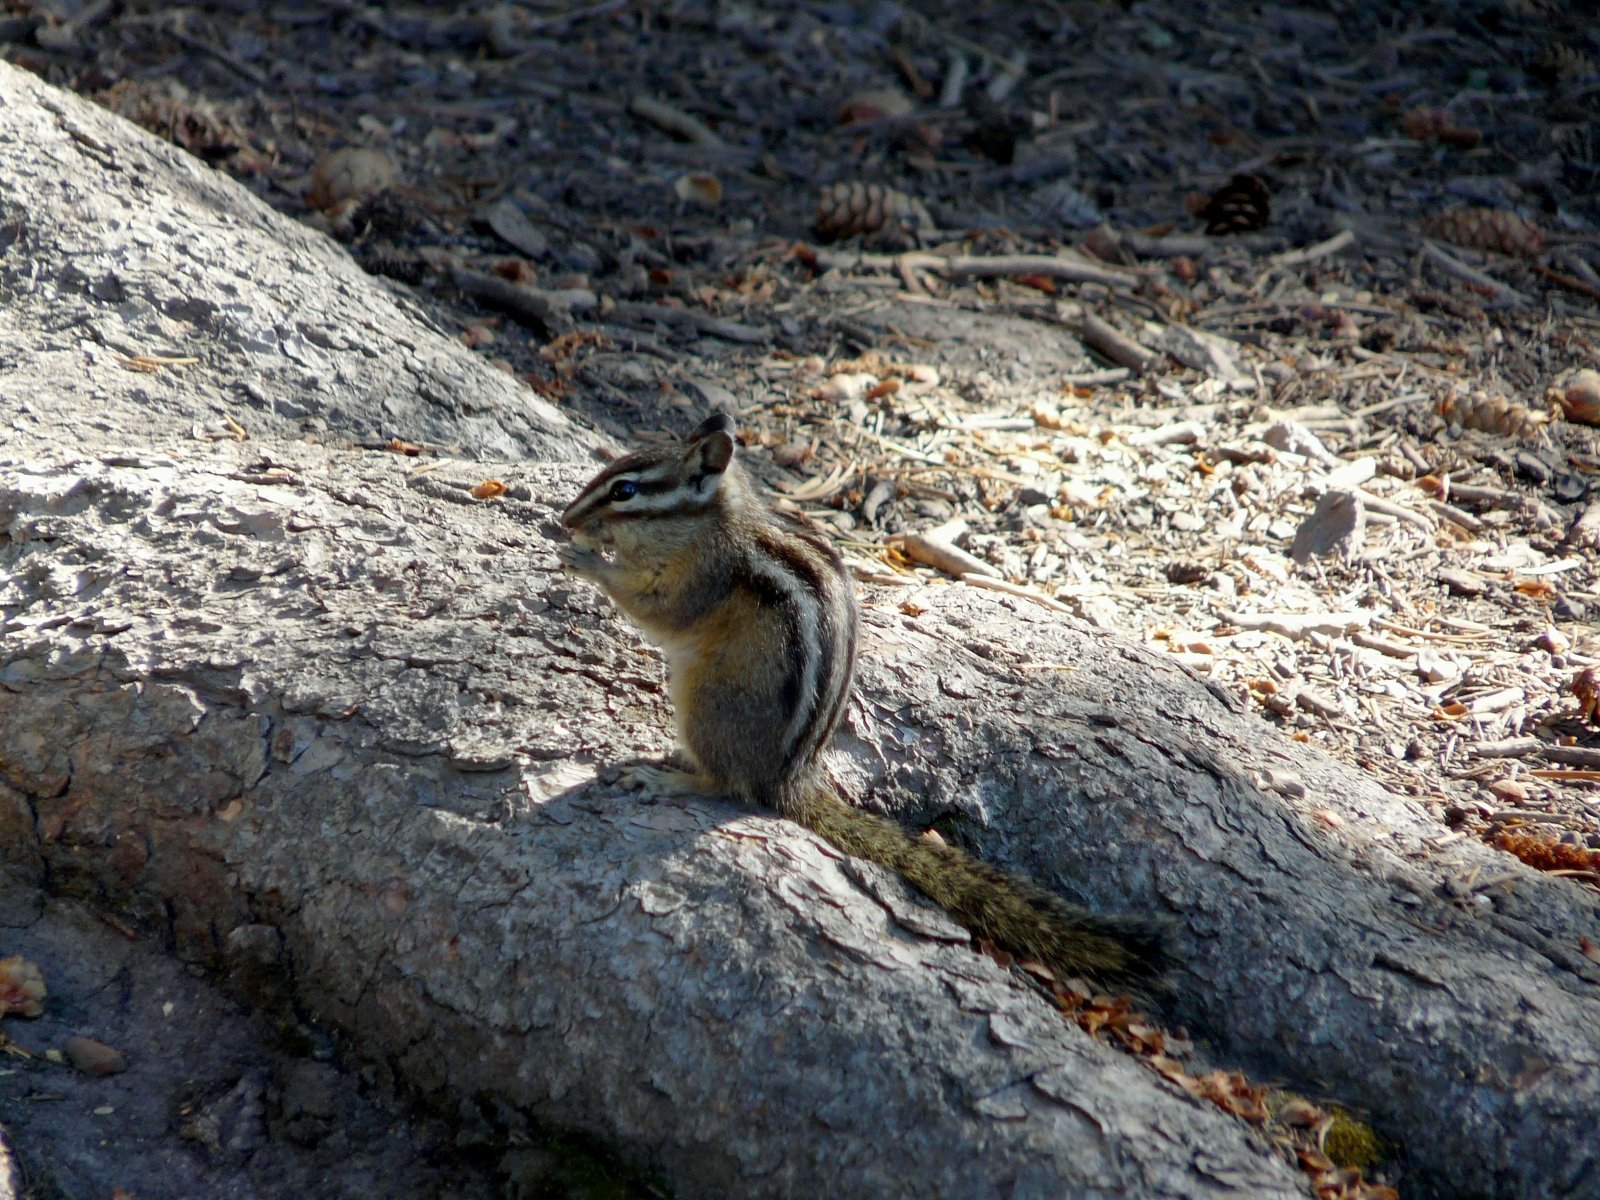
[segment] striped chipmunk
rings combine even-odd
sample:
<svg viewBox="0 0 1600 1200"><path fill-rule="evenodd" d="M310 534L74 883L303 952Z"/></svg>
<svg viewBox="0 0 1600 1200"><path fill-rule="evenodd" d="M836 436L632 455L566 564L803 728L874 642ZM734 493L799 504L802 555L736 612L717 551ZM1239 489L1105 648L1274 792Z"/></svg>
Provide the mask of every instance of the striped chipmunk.
<svg viewBox="0 0 1600 1200"><path fill-rule="evenodd" d="M819 834L842 851L895 870L975 935L1064 977L1085 977L1104 985L1146 992L1158 986L1164 956L1154 926L1136 919L1092 915L1026 878L998 869L934 838L914 836L894 821L850 807L835 791L820 764L849 701L856 660L859 618L851 579L837 552L807 521L771 508L737 460L733 421L718 412L680 444L633 453L610 464L587 484L561 517L573 540L560 551L563 568L598 587L666 656L682 766L636 768L632 777L659 792L732 797L779 814Z"/></svg>

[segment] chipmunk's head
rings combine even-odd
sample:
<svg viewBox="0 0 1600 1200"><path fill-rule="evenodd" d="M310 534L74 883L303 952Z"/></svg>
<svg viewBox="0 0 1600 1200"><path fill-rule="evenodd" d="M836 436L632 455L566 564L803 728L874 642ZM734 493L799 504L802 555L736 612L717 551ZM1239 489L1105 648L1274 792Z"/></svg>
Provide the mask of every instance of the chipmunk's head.
<svg viewBox="0 0 1600 1200"><path fill-rule="evenodd" d="M568 507L560 518L578 544L614 546L623 549L648 541L658 544L687 539L693 529L712 515L727 480L735 449L733 418L720 412L706 419L682 444L638 452L619 459L595 475Z"/></svg>

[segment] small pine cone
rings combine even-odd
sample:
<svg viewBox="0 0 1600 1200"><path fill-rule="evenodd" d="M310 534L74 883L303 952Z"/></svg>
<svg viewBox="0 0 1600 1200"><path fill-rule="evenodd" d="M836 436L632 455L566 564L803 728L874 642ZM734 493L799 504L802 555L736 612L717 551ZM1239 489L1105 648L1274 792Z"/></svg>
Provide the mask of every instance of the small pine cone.
<svg viewBox="0 0 1600 1200"><path fill-rule="evenodd" d="M1439 402L1439 412L1450 422L1462 428L1520 439L1533 438L1551 419L1550 411L1509 401L1502 396L1476 392L1465 397L1452 393Z"/></svg>
<svg viewBox="0 0 1600 1200"><path fill-rule="evenodd" d="M1541 83L1550 88L1560 88L1594 76L1596 72L1596 65L1593 59L1572 45L1565 43L1553 43L1544 47L1535 58L1530 67L1530 73Z"/></svg>
<svg viewBox="0 0 1600 1200"><path fill-rule="evenodd" d="M1423 230L1431 236L1468 248L1524 257L1534 257L1544 248L1544 236L1539 227L1532 222L1510 211L1478 207L1460 207L1440 213L1424 222Z"/></svg>
<svg viewBox="0 0 1600 1200"><path fill-rule="evenodd" d="M414 287L420 287L428 277L429 265L425 259L413 253L401 249L389 243L363 243L353 249L353 253L360 265L368 274L386 277Z"/></svg>
<svg viewBox="0 0 1600 1200"><path fill-rule="evenodd" d="M853 181L833 184L823 189L814 214L813 227L819 239L825 242L845 239L859 234L867 238L892 237L913 237L932 228L932 220L921 202L903 192L880 184Z"/></svg>
<svg viewBox="0 0 1600 1200"><path fill-rule="evenodd" d="M1199 214L1207 222L1205 232L1212 236L1259 231L1267 226L1271 216L1270 196L1264 181L1254 174L1236 174L1207 199Z"/></svg>

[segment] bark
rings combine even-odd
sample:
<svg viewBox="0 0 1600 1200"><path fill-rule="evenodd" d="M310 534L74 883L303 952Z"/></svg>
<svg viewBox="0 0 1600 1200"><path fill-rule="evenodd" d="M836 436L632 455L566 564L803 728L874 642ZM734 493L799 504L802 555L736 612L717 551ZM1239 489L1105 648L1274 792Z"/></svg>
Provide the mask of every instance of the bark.
<svg viewBox="0 0 1600 1200"><path fill-rule="evenodd" d="M21 231L0 261L9 372L0 378L0 857L61 888L95 895L164 930L187 957L254 970L265 948L297 997L418 1092L485 1099L603 1137L670 1176L682 1195L1290 1195L1304 1186L1228 1120L1079 1034L903 888L781 822L712 803L649 803L596 780L597 767L667 748L670 722L658 664L589 590L555 573L554 514L587 472L575 465L460 464L418 477L405 460L289 440L319 414L341 436L451 441L474 453L575 457L585 437L419 323L330 246L122 123L0 65L1 227ZM865 677L840 744L839 775L868 802L916 820L954 811L981 850L1099 907L1171 914L1179 963L1171 1013L1259 1072L1368 1109L1406 1148L1412 1194L1600 1195L1600 974L1579 949L1600 927L1590 895L1467 843L1441 846L1428 816L1349 769L1278 737L1169 662L1007 597L942 588L868 597ZM146 354L161 330L160 352L202 347L200 367L137 377L93 349L93 341ZM254 442L213 441L190 426L245 411ZM514 484L502 501L475 502L464 489L490 473ZM1509 879L1486 893L1450 885L1477 873Z"/></svg>

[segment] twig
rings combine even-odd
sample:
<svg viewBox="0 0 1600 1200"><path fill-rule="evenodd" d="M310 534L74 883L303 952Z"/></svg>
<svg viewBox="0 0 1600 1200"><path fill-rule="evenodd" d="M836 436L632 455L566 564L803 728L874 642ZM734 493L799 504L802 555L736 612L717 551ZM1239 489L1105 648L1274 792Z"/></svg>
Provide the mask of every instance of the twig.
<svg viewBox="0 0 1600 1200"><path fill-rule="evenodd" d="M1091 312L1083 311L1078 327L1080 335L1085 344L1113 361L1142 375L1150 373L1159 367L1163 361L1162 356L1134 341Z"/></svg>
<svg viewBox="0 0 1600 1200"><path fill-rule="evenodd" d="M1591 299L1600 300L1600 289L1580 279L1540 264L1534 266L1535 271L1561 286Z"/></svg>
<svg viewBox="0 0 1600 1200"><path fill-rule="evenodd" d="M949 109L959 105L965 86L969 69L965 55L956 51L951 51L938 102L938 107Z"/></svg>
<svg viewBox="0 0 1600 1200"><path fill-rule="evenodd" d="M893 451L905 458L939 468L945 472L951 469L944 459L885 437L861 426L832 417L827 423L844 435L871 439L886 449ZM940 492L940 497L947 500L957 499L951 493Z"/></svg>
<svg viewBox="0 0 1600 1200"><path fill-rule="evenodd" d="M726 147L725 141L698 119L662 101L641 94L633 97L629 104L629 111L669 133L700 146L720 149Z"/></svg>
<svg viewBox="0 0 1600 1200"><path fill-rule="evenodd" d="M190 9L180 9L172 12L157 11L149 14L130 14L126 20L157 25L168 36L191 49L211 56L257 87L269 87L269 78L263 72L224 49L188 31L186 24ZM76 29L85 17L101 15L112 6L96 4L89 7L73 24ZM58 31L68 27L64 25Z"/></svg>
<svg viewBox="0 0 1600 1200"><path fill-rule="evenodd" d="M1076 387L1091 387L1108 385L1125 381L1133 375L1133 371L1125 366L1062 376L1061 380L1064 385Z"/></svg>
<svg viewBox="0 0 1600 1200"><path fill-rule="evenodd" d="M1015 596L1029 600L1053 611L1071 613L1071 607L1033 588L990 576L969 572L960 576L963 582L971 586Z"/></svg>
<svg viewBox="0 0 1600 1200"><path fill-rule="evenodd" d="M1473 756L1481 758L1498 758L1519 757L1542 750L1548 744L1535 737L1521 736L1492 742L1488 741L1477 743L1470 747L1469 751Z"/></svg>
<svg viewBox="0 0 1600 1200"><path fill-rule="evenodd" d="M996 104L1001 103L1013 92L1024 76L1028 60L1026 52L1019 49L1012 54L995 72L986 89L987 99Z"/></svg>
<svg viewBox="0 0 1600 1200"><path fill-rule="evenodd" d="M1588 747L1546 745L1542 748L1544 756L1551 761L1573 766L1600 768L1600 749Z"/></svg>
<svg viewBox="0 0 1600 1200"><path fill-rule="evenodd" d="M1096 283L1119 290L1130 290L1138 283L1139 273L1095 263L1070 255L946 256L923 252L895 255L842 251L819 247L812 250L817 264L825 269L895 271L903 277L908 269L929 271L943 276L987 278L1024 275L1035 275L1072 282Z"/></svg>
<svg viewBox="0 0 1600 1200"><path fill-rule="evenodd" d="M1242 629L1274 632L1292 639L1298 639L1312 633L1342 635L1367 626L1373 621L1375 613L1360 610L1347 612L1302 614L1284 613L1243 614L1223 610L1222 619Z"/></svg>
<svg viewBox="0 0 1600 1200"><path fill-rule="evenodd" d="M1437 530L1437 523L1428 516L1402 505L1375 495L1357 487L1354 492L1364 507L1372 511L1386 514L1415 525L1427 533Z"/></svg>
<svg viewBox="0 0 1600 1200"><path fill-rule="evenodd" d="M628 0L601 0L601 2L572 11L532 20L522 29L523 33L539 33L573 24L583 20L621 10L626 7Z"/></svg>
<svg viewBox="0 0 1600 1200"><path fill-rule="evenodd" d="M910 558L959 578L971 573L987 577L997 577L999 572L995 568L954 545L954 540L966 531L966 522L958 518L926 532L908 534L892 538L889 543Z"/></svg>
<svg viewBox="0 0 1600 1200"><path fill-rule="evenodd" d="M1135 447L1160 446L1176 444L1193 445L1205 437L1205 427L1195 421L1180 421L1137 431L1123 438L1124 444Z"/></svg>
<svg viewBox="0 0 1600 1200"><path fill-rule="evenodd" d="M453 266L450 270L451 281L464 295L489 307L507 314L520 323L546 334L559 333L571 327L570 305L562 303L552 294L519 285L497 276L471 270L465 267Z"/></svg>
<svg viewBox="0 0 1600 1200"><path fill-rule="evenodd" d="M1449 254L1430 239L1423 239L1423 255L1438 267L1486 292L1486 299L1491 307L1526 307L1529 303L1528 299L1516 290Z"/></svg>
<svg viewBox="0 0 1600 1200"><path fill-rule="evenodd" d="M1304 264L1339 252L1354 242L1355 238L1353 231L1347 229L1326 240L1301 249L1286 252L1270 257L1267 261L1270 266L1283 267Z"/></svg>
<svg viewBox="0 0 1600 1200"><path fill-rule="evenodd" d="M700 333L743 344L761 344L770 340L770 333L766 330L714 317L701 312L662 305L628 302L619 302L604 318L622 323L656 323L690 328Z"/></svg>
<svg viewBox="0 0 1600 1200"><path fill-rule="evenodd" d="M1373 650L1386 656L1402 660L1414 657L1417 653L1415 648L1361 631L1354 631L1349 636L1349 641L1357 646Z"/></svg>
<svg viewBox="0 0 1600 1200"><path fill-rule="evenodd" d="M1055 255L947 256L925 255L934 262L918 265L950 276L985 278L1025 275L1035 275L1072 282L1100 284L1117 289L1131 290L1138 281L1136 273L1096 263L1065 253Z"/></svg>
<svg viewBox="0 0 1600 1200"><path fill-rule="evenodd" d="M1518 808L1496 810L1488 815L1484 820L1491 822L1526 821L1548 823L1562 823L1567 819L1565 814L1551 813Z"/></svg>
<svg viewBox="0 0 1600 1200"><path fill-rule="evenodd" d="M1429 499L1427 503L1439 516L1470 532L1476 533L1482 531L1484 527L1483 522L1471 514L1455 506L1442 501Z"/></svg>
<svg viewBox="0 0 1600 1200"><path fill-rule="evenodd" d="M1514 511L1522 505L1524 499L1519 494L1505 489L1450 481L1448 499L1487 505L1497 509Z"/></svg>

